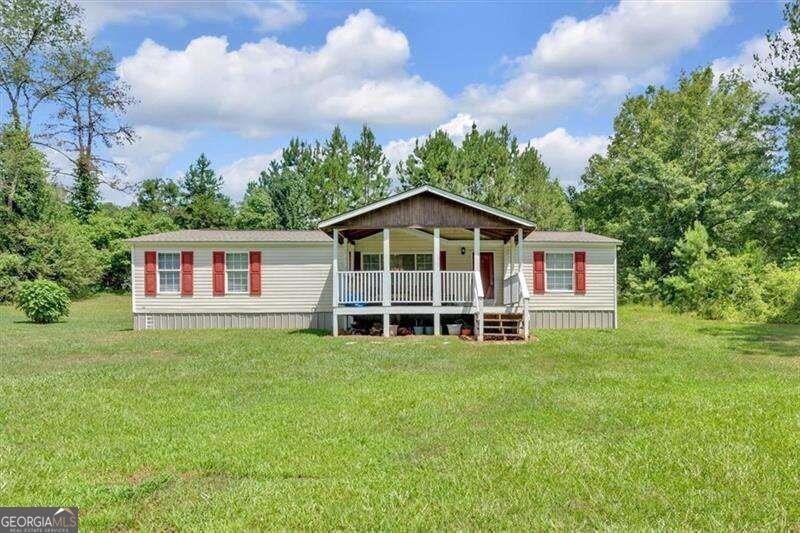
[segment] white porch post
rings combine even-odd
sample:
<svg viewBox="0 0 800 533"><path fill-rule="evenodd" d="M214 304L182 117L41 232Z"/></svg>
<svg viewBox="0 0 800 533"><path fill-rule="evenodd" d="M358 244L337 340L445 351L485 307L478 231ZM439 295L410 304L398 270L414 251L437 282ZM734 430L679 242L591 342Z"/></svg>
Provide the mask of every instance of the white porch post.
<svg viewBox="0 0 800 533"><path fill-rule="evenodd" d="M334 337L338 335L338 319L337 310L339 299L338 253L338 246L339 234L337 229L333 229L332 264L332 277L333 281L332 288L332 333Z"/></svg>
<svg viewBox="0 0 800 533"><path fill-rule="evenodd" d="M384 309L383 314L383 337L389 337L390 333L389 323L390 319L388 308L391 304L391 291L390 268L390 229L384 227L383 232L383 284L382 297Z"/></svg>
<svg viewBox="0 0 800 533"><path fill-rule="evenodd" d="M442 282L440 259L440 228L433 228L433 303L434 307L441 306ZM441 334L441 323L439 311L434 309L434 335L437 336Z"/></svg>
<svg viewBox="0 0 800 533"><path fill-rule="evenodd" d="M480 228L474 228L473 243L473 267L475 274L474 278L478 283L482 283L482 279L480 271ZM479 341L483 341L483 314L481 311L481 305L478 306L477 313L477 320L475 326L476 332L476 336Z"/></svg>
<svg viewBox="0 0 800 533"><path fill-rule="evenodd" d="M437 306L441 305L442 284L441 275L440 252L441 248L440 243L440 228L434 228L433 233L433 305Z"/></svg>
<svg viewBox="0 0 800 533"><path fill-rule="evenodd" d="M517 232L518 265L518 272L524 277L524 272L523 268L524 262L524 256L523 231L520 227ZM528 303L526 299L523 303L523 329L524 339L527 340L530 334L530 316Z"/></svg>
<svg viewBox="0 0 800 533"><path fill-rule="evenodd" d="M474 228L473 237L473 268L476 273L480 274L480 228Z"/></svg>

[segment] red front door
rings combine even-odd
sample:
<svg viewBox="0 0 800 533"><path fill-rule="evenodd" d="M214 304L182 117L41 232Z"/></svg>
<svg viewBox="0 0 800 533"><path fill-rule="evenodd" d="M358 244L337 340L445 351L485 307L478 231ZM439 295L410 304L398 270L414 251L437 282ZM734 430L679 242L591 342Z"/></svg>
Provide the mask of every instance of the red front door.
<svg viewBox="0 0 800 533"><path fill-rule="evenodd" d="M480 269L485 299L494 299L494 256L493 252L480 252Z"/></svg>

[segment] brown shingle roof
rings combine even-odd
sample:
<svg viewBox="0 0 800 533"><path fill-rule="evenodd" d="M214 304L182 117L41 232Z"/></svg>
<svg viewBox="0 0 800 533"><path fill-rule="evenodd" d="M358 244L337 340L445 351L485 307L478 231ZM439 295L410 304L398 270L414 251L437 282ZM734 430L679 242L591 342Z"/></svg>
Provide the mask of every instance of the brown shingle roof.
<svg viewBox="0 0 800 533"><path fill-rule="evenodd" d="M141 236L127 239L127 242L154 242L280 242L331 242L331 238L323 232L318 230L190 230L180 230Z"/></svg>
<svg viewBox="0 0 800 533"><path fill-rule="evenodd" d="M593 243L622 244L621 240L601 235L583 231L534 231L524 239L529 242L578 243Z"/></svg>

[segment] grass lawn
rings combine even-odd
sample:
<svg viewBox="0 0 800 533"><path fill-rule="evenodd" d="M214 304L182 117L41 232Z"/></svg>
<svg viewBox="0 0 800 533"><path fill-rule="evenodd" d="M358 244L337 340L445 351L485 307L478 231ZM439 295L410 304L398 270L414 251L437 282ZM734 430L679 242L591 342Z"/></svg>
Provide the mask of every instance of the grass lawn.
<svg viewBox="0 0 800 533"><path fill-rule="evenodd" d="M83 529L400 528L733 528L800 529L800 327L713 323L649 308L623 307L618 331L539 331L539 342L512 345L478 344L451 339L336 339L315 333L243 330L132 332L128 297L104 296L75 304L68 321L44 327L24 322L18 310L0 306L0 505L78 505Z"/></svg>

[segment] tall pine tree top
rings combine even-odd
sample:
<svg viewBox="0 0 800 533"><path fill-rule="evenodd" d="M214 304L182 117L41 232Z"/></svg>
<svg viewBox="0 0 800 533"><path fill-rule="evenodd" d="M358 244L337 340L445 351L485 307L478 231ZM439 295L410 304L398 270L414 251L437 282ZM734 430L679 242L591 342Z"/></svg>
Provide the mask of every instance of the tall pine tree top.
<svg viewBox="0 0 800 533"><path fill-rule="evenodd" d="M188 170L181 181L181 186L184 190L187 197L204 196L216 196L221 193L223 178L217 175L211 166L211 161L202 153L196 161L196 162L190 165Z"/></svg>

